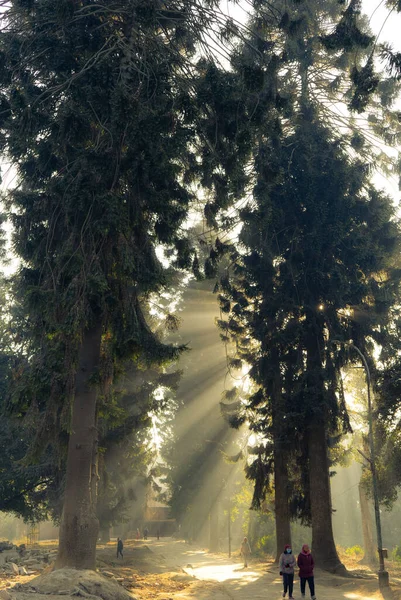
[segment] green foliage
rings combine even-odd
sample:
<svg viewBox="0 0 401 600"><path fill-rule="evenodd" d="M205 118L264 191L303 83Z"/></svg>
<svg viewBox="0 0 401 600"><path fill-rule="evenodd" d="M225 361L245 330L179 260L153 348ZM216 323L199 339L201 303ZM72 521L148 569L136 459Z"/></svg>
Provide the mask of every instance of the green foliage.
<svg viewBox="0 0 401 600"><path fill-rule="evenodd" d="M110 342L106 345L112 362L140 355L149 362L162 363L176 358L180 349L163 344L152 331L145 317L145 306L150 293L160 292L168 283L169 275L156 255L156 245L161 244L175 249L177 263L188 269L188 245L181 226L185 218L192 195L181 182L190 169L191 144L194 133L186 113L174 107L175 97L190 99L187 87L177 89L178 75L193 47L187 21L187 35L182 35L184 23L173 20L167 24L155 5L143 12L141 2L131 1L130 6L116 2L98 10L89 5L87 10L78 14L72 5L60 13L52 2L34 3L30 6L11 5L12 15L0 39L3 60L2 83L6 113L2 121L1 149L17 167L23 185L7 194L7 203L14 227L14 247L22 262L15 284L15 294L27 316L24 326L29 332L29 372L19 375L13 401L17 404L40 402L39 398L49 399L42 408L53 415L40 420L45 423L51 418L66 426L68 410L59 405L69 401L79 345L83 331L100 321ZM171 46L166 45L158 34L162 21L164 30L171 38ZM133 11L138 19L133 27L128 15ZM26 66L21 70L14 67L22 62Z"/></svg>
<svg viewBox="0 0 401 600"><path fill-rule="evenodd" d="M357 0L349 3L349 5L343 13L333 33L327 35L322 37L322 41L325 47L331 51L339 51L343 50L350 51L354 49L368 48L374 42L374 37L366 34L362 31L358 22L360 15L360 8L361 2Z"/></svg>
<svg viewBox="0 0 401 600"><path fill-rule="evenodd" d="M370 184L368 162L373 160L374 154L367 135L350 120L343 125L327 109L327 103L344 101L361 83L356 75L368 67L372 40L359 13L359 2L354 2L344 11L338 2L285 4L278 1L273 4L281 16L277 30L263 4L258 5L252 24L256 35L265 35L267 22L276 33L274 53L279 51L283 79L276 73L276 93L290 98L287 106L276 113L266 106L264 117L258 124L252 158L254 181L252 199L242 205L240 243L230 255L232 267L219 282L219 300L224 317L219 323L224 340L231 339L235 342L234 363L250 365L249 375L257 388L243 402L242 411L234 410L234 417L247 420L258 441L246 475L256 482L253 506L259 506L270 489L275 444L287 455L290 474L289 497L292 513L308 523L310 516L308 458L308 432L312 422L324 428L328 445L335 445L350 427L341 381L341 369L359 359L343 346L334 346L330 340L353 340L369 357L376 343L385 348L385 341L394 340L392 329L397 315L400 278L396 269L400 238L399 225L390 199ZM381 84L371 70L368 99ZM332 449L331 460L339 458ZM326 74L329 67L336 77ZM349 153L349 142L356 152Z"/></svg>
<svg viewBox="0 0 401 600"><path fill-rule="evenodd" d="M275 535L271 534L273 535L268 535L261 537L258 541L256 545L256 549L261 552L265 554L273 554L275 550L275 543L276 545Z"/></svg>
<svg viewBox="0 0 401 600"><path fill-rule="evenodd" d="M391 556L393 561L401 562L401 545L397 545L392 551Z"/></svg>
<svg viewBox="0 0 401 600"><path fill-rule="evenodd" d="M345 548L344 552L346 556L355 559L359 559L363 557L364 553L364 551L362 547L358 545L355 545L351 547Z"/></svg>
<svg viewBox="0 0 401 600"><path fill-rule="evenodd" d="M213 73L195 67L196 46L217 9L215 0L190 7L174 1L166 11L158 1L114 0L104 5L51 0L26 2L14 0L2 14L3 27L0 37L0 151L17 169L18 185L4 197L13 227L13 247L21 262L14 280L13 296L20 313L18 326L25 343L22 358L13 372L8 409L17 416L27 419L34 433L25 449L26 463L37 462L48 452L56 454L58 468L63 471L79 352L84 333L100 324L102 330L101 367L89 375L91 384L97 386L101 451L104 458L104 520L111 523L121 487L121 478L106 478L108 455L120 444L120 473L130 473L129 462L133 461L142 476L150 461L141 433L148 425L147 416L154 402L154 385L162 385L162 374L158 370L175 360L184 348L166 343L149 315L149 303L174 281L173 269L196 269L196 256L184 227L194 197L192 184L206 174L221 206L226 206L224 179L220 179L207 159L199 168L197 145L208 148L195 90L213 86ZM111 387L130 360L137 370L141 363L147 378L132 395L116 400ZM167 312L166 327L175 328L178 321ZM162 249L170 257L169 268L160 258Z"/></svg>
<svg viewBox="0 0 401 600"><path fill-rule="evenodd" d="M358 112L359 113L364 111L368 105L370 96L378 87L380 79L374 72L373 57L371 55L365 65L360 70L355 66L351 73L351 78L355 88L352 99L350 103L350 109Z"/></svg>

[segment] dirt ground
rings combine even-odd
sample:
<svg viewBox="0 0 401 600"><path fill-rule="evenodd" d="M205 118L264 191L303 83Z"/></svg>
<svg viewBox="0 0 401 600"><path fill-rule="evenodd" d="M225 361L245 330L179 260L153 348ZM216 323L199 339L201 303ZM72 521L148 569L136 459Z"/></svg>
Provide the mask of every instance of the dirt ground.
<svg viewBox="0 0 401 600"><path fill-rule="evenodd" d="M165 574L164 589L160 591L153 587L154 575L149 579L145 576L142 582L144 587L134 590L138 600L244 600L279 600L282 596L282 581L274 562L263 562L252 560L248 569L243 569L237 552L231 559L220 554L209 554L206 550L194 545L188 545L181 541L167 539L159 541L150 539L147 543L155 557L161 557L163 564L168 570ZM347 579L317 570L315 574L317 600L362 600L366 599L378 600L382 597L377 588L377 580L375 574L351 561L347 561L347 566L358 578ZM185 581L182 590L170 589L168 584L180 569L194 580ZM401 573L391 573L393 583L401 589ZM294 598L300 598L299 582L295 581ZM126 555L128 561L130 549L128 547ZM394 598L401 598L396 592Z"/></svg>
<svg viewBox="0 0 401 600"><path fill-rule="evenodd" d="M237 551L230 559L222 554L211 554L199 546L170 538L162 538L161 540L151 539L144 541L125 541L124 558L117 560L115 555L116 547L115 542L98 547L98 571L111 582L117 583L138 600L279 600L282 596L282 585L276 565L271 562L264 562L253 558L247 570L243 568ZM333 575L317 570L315 576L317 600L380 600L382 597L377 588L377 579L374 573L362 568L356 563L345 559L346 566L356 577L348 579ZM18 600L26 600L26 586L35 586L38 578L16 576L15 578L0 581L0 588L7 588L11 595ZM385 565L389 568L394 600L401 600L401 568L393 566L390 561ZM295 581L294 598L300 599L299 582ZM33 587L28 595L31 600L35 600L35 594ZM73 596L85 596L85 593L74 593ZM52 592L52 599L56 597Z"/></svg>

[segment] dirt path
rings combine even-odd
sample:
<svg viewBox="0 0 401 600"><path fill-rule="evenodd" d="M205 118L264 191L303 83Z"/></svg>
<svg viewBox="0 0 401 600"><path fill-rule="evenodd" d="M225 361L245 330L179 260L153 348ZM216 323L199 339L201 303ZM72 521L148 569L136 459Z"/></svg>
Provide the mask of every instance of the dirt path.
<svg viewBox="0 0 401 600"><path fill-rule="evenodd" d="M151 540L147 542L149 547L164 563L167 569L176 572L182 570L194 578L194 582L184 590L165 596L152 596L161 600L179 600L279 600L282 596L282 584L275 565L271 563L261 563L253 560L248 569L243 569L238 557L231 559L225 558L221 555L210 554L199 547L170 539L159 540ZM377 590L377 582L373 576L367 579L347 579L322 572L318 570L315 575L316 585L316 595L318 600L381 600L382 597ZM295 581L294 597L300 600L299 579ZM140 599L148 597L145 589L136 591L135 595Z"/></svg>

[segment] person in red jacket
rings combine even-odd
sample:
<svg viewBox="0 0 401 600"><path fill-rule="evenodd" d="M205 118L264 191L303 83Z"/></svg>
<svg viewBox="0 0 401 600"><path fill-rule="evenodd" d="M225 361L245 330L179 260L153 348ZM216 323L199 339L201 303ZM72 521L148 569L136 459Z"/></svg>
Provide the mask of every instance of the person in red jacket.
<svg viewBox="0 0 401 600"><path fill-rule="evenodd" d="M316 600L315 592L314 577L314 560L308 545L304 544L301 552L298 556L297 563L299 570L301 593L302 598L305 598L305 594L306 582L308 582L309 587L312 600Z"/></svg>

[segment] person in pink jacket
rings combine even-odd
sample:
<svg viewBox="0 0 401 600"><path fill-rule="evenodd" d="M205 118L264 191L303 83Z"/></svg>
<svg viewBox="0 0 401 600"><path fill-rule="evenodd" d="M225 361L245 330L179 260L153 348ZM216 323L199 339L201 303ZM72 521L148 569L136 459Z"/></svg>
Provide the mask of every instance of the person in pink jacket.
<svg viewBox="0 0 401 600"><path fill-rule="evenodd" d="M299 570L301 593L302 598L305 598L306 581L308 583L312 600L316 600L315 592L314 577L314 560L308 545L304 544L301 552L298 556L297 563Z"/></svg>

